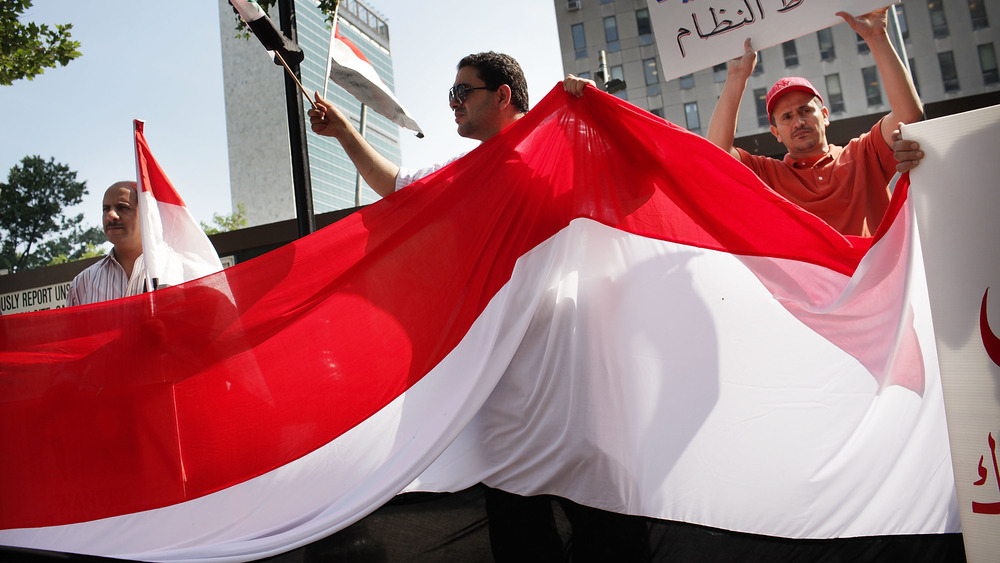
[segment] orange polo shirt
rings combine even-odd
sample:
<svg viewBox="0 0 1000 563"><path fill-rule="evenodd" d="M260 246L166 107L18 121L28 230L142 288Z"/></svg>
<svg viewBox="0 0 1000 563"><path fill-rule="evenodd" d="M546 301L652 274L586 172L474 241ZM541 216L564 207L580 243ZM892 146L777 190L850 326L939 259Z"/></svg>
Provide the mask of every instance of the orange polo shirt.
<svg viewBox="0 0 1000 563"><path fill-rule="evenodd" d="M782 196L822 219L843 234L869 236L876 231L889 203L890 195L888 184L895 173L896 162L892 150L881 137L880 120L870 131L851 141L844 147L829 145L829 152L822 156L805 159L794 159L787 155L781 160L752 154L742 149L737 148L742 162L756 173L765 183Z"/></svg>

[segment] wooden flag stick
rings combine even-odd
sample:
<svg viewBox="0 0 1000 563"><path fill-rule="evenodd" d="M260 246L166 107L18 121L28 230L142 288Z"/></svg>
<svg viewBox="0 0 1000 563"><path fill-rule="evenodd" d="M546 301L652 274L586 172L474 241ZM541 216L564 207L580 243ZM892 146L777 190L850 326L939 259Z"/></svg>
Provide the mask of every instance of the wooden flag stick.
<svg viewBox="0 0 1000 563"><path fill-rule="evenodd" d="M303 86L289 66L286 63L278 50L274 50L273 52L289 74L293 79L314 109L319 109L316 103L312 99L308 91Z"/></svg>

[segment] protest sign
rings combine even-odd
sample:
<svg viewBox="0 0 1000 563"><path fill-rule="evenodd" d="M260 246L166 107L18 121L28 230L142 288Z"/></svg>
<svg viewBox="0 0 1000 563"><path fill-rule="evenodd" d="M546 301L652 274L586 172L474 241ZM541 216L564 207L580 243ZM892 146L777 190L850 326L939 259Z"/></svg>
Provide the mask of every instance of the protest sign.
<svg viewBox="0 0 1000 563"><path fill-rule="evenodd" d="M966 552L970 563L996 561L1000 551L1000 482L997 442L1000 437L1000 294L1000 263L995 246L1000 238L1000 223L995 216L1000 208L1000 193L995 183L1000 170L995 151L1000 141L1000 105L904 126L903 137L918 141L926 156L911 174L910 196L914 202L923 253L942 378L947 420Z"/></svg>
<svg viewBox="0 0 1000 563"><path fill-rule="evenodd" d="M894 3L887 0L842 0L818 2L807 2L803 0L714 0L708 2L689 0L649 0L648 5L659 52L664 80L670 80L741 56L745 39L750 38L755 49L760 50L844 22L836 13L843 11L853 15L861 15Z"/></svg>

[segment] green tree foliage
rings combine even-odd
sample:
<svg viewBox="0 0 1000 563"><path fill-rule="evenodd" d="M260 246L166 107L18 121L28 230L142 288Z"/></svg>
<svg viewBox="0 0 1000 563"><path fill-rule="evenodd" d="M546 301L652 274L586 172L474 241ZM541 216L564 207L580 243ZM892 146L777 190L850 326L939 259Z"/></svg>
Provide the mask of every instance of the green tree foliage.
<svg viewBox="0 0 1000 563"><path fill-rule="evenodd" d="M237 210L228 215L213 214L213 221L214 225L209 225L204 222L200 223L202 230L208 235L237 230L246 226L248 222L245 207L243 203L237 203Z"/></svg>
<svg viewBox="0 0 1000 563"><path fill-rule="evenodd" d="M65 66L73 59L80 56L79 43L70 39L70 30L73 24L57 25L52 29L47 25L39 25L30 22L22 25L18 17L32 4L31 0L0 0L0 85L10 85L16 80L24 78L31 80L36 76L43 73L45 68L54 68L58 64Z"/></svg>
<svg viewBox="0 0 1000 563"><path fill-rule="evenodd" d="M85 230L77 227L70 234L62 236L55 240L47 241L42 244L43 249L41 255L52 256L46 265L54 265L89 258L103 256L107 251L108 242L102 230L94 226Z"/></svg>
<svg viewBox="0 0 1000 563"><path fill-rule="evenodd" d="M25 156L19 164L11 168L6 183L0 183L0 267L13 272L66 261L76 260L98 252L98 247L106 242L103 232L99 227L83 228L83 214L68 217L64 212L67 207L79 204L87 191L85 182L76 182L76 173L65 165L57 163L51 158L47 161L38 156Z"/></svg>

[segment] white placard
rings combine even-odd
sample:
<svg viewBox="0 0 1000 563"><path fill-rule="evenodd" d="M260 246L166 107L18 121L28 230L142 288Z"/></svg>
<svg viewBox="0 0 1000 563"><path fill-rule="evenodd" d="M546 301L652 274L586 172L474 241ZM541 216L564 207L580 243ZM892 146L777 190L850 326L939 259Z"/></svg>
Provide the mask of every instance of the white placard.
<svg viewBox="0 0 1000 563"><path fill-rule="evenodd" d="M1000 177L1000 160L996 159L1000 138L1000 105L904 126L903 137L919 141L926 156L911 173L910 194L915 207L924 258L940 365L959 506L968 562L996 562L1000 556L1000 448L1000 338L1000 189L995 178Z"/></svg>
<svg viewBox="0 0 1000 563"><path fill-rule="evenodd" d="M855 15L862 15L895 2L886 0L648 0L650 15L661 61L664 80L670 80L726 61L742 54L745 39L750 38L755 49L760 50L844 22L836 13L842 11Z"/></svg>
<svg viewBox="0 0 1000 563"><path fill-rule="evenodd" d="M29 312L66 307L70 282L66 282L0 294L0 315L9 315L17 313Z"/></svg>

